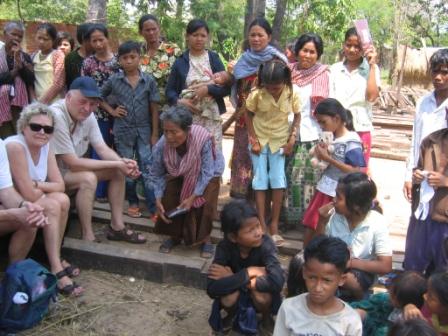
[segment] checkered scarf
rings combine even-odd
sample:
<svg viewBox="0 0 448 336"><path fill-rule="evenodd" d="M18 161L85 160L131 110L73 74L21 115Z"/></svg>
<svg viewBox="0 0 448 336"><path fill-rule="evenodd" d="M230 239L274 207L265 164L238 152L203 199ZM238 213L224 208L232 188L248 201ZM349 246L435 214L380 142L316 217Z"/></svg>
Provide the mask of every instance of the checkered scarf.
<svg viewBox="0 0 448 336"><path fill-rule="evenodd" d="M187 152L181 159L176 151L176 148L166 145L164 149L164 160L167 171L171 176L176 177L183 176L183 183L180 196L180 200L181 202L193 194L202 166L201 154L203 147L208 140L212 139L212 135L204 128L197 125L192 125L187 137ZM193 204L193 208L199 208L205 203L205 199L201 196L196 198Z"/></svg>
<svg viewBox="0 0 448 336"><path fill-rule="evenodd" d="M328 66L318 63L307 69L297 69L297 63L289 64L291 71L292 82L300 87L308 85L311 83L312 87L311 100L311 115L314 115L315 108L321 101L329 96L329 71Z"/></svg>

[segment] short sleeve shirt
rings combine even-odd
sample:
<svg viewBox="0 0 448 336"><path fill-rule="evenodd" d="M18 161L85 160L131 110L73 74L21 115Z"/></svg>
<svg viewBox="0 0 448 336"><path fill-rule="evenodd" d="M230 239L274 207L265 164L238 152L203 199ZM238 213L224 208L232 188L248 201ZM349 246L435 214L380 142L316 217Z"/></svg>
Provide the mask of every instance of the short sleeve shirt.
<svg viewBox="0 0 448 336"><path fill-rule="evenodd" d="M159 92L157 88L157 85L152 75L146 73L140 72L140 77L136 86L137 87L132 87L124 73L120 72L112 75L107 82L105 82L101 90L104 99L109 95L113 95L117 101L118 105L124 106L127 112L127 115L121 118L116 118L114 121L114 129L119 128L150 126L151 122L150 107L150 103L158 103L160 100Z"/></svg>
<svg viewBox="0 0 448 336"><path fill-rule="evenodd" d="M79 157L81 157L87 152L89 145L94 145L104 143L97 121L93 113L88 116L85 120L75 122L71 117L69 113L64 99L57 102L50 106L55 115L55 131L50 143L56 155L67 154L74 154ZM63 169L68 169L64 165L61 160L58 159L59 166Z"/></svg>
<svg viewBox="0 0 448 336"><path fill-rule="evenodd" d="M267 92L264 88L253 90L250 94L246 101L246 107L249 111L254 113L253 123L256 135L262 147L268 144L272 153L277 152L287 141L289 133L289 128L288 117L289 113L300 114L301 104L297 87L294 84L292 94L290 88L285 86L277 102L271 94Z"/></svg>
<svg viewBox="0 0 448 336"><path fill-rule="evenodd" d="M446 109L448 109L448 99L445 99L438 107L434 93L435 92L430 92L418 101L414 118L413 133L410 151L407 163L405 181L411 181L413 169L416 167L419 159L420 149L421 143L425 137L434 132L447 127L447 122L446 118L447 114Z"/></svg>
<svg viewBox="0 0 448 336"><path fill-rule="evenodd" d="M0 139L0 190L8 188L13 186L12 178L11 177L9 163L6 150L4 141Z"/></svg>
<svg viewBox="0 0 448 336"><path fill-rule="evenodd" d="M331 156L336 160L354 167L364 167L366 166L364 157L362 144L358 134L355 132L348 132L348 133L334 140L333 144L334 150ZM323 173L321 178L318 183L316 188L321 192L333 197L335 196L335 192L339 179L348 174L330 164Z"/></svg>
<svg viewBox="0 0 448 336"><path fill-rule="evenodd" d="M147 51L147 46L143 45L141 56L141 64L140 64L142 71L153 75L156 80L159 91L160 97L160 104L163 105L166 103L165 90L167 83L168 78L172 67L177 57L181 55L182 51L176 44L172 43L161 42L158 49L155 54L151 57L148 56Z"/></svg>
<svg viewBox="0 0 448 336"><path fill-rule="evenodd" d="M278 312L273 336L330 336L362 336L362 323L359 314L345 302L339 300L343 307L339 312L327 315L318 315L314 313L308 308L307 300L308 293L285 299L282 304Z"/></svg>
<svg viewBox="0 0 448 336"><path fill-rule="evenodd" d="M360 73L364 71L368 71L368 69L360 69L365 66L368 67L370 66L363 63L359 68L349 72L343 62L338 62L340 63L333 64L330 69L330 97L338 100L345 108L350 110L353 116L353 122L355 130L359 132L373 131L373 126L372 122L373 118L372 108L372 104L366 100L367 79ZM375 64L375 78L378 88L380 85L380 74L378 66Z"/></svg>
<svg viewBox="0 0 448 336"><path fill-rule="evenodd" d="M363 222L362 222L351 231L348 223L345 217L337 213L332 215L326 227L326 234L330 236L339 238L346 242L350 249L354 258L366 260L371 260L376 259L377 256L392 256L392 247L388 229L385 217L375 210L370 210Z"/></svg>

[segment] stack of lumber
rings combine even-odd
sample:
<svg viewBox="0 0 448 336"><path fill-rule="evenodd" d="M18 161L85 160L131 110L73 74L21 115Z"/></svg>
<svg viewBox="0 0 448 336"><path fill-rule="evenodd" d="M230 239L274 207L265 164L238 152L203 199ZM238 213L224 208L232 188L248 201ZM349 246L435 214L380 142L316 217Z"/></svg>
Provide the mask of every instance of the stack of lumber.
<svg viewBox="0 0 448 336"><path fill-rule="evenodd" d="M394 113L414 113L416 104L419 98L428 92L428 90L408 87L402 87L399 94L397 94L397 91L390 88L381 89L380 96L375 105L378 108L389 112L394 110Z"/></svg>
<svg viewBox="0 0 448 336"><path fill-rule="evenodd" d="M413 115L409 114L400 114L390 115L380 110L374 110L374 128L372 150L372 157L383 158L387 159L405 161L408 155L412 137Z"/></svg>

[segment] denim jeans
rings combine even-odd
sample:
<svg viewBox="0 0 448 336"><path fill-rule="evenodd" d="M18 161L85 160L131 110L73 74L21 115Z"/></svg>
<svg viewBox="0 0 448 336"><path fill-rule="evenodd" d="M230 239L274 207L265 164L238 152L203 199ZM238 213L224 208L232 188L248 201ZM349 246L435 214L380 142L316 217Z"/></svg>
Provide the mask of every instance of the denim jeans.
<svg viewBox="0 0 448 336"><path fill-rule="evenodd" d="M126 178L126 198L130 205L138 205L139 202L136 190L137 185L137 181L141 180L143 184L147 207L150 213L155 213L156 209L154 192L150 183L149 173L152 161L152 154L150 142L151 130L145 127L139 127L141 128L131 129L134 131L124 130L115 132L115 144L117 151L122 157L134 159L138 162L139 168L142 173L142 175L137 179Z"/></svg>

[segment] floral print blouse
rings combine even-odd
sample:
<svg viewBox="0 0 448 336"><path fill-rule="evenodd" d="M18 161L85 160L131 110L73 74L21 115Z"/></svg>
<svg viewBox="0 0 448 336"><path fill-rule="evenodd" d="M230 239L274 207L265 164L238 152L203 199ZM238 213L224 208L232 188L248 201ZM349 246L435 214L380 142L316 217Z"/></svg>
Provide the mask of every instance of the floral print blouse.
<svg viewBox="0 0 448 336"><path fill-rule="evenodd" d="M118 72L121 70L120 66L118 62L118 58L114 55L113 58L106 62L98 60L94 54L84 59L81 71L81 76L88 76L93 78L96 82L100 90L104 84L109 78L113 74ZM95 114L96 118L100 120L106 121L112 118L104 109L98 108Z"/></svg>
<svg viewBox="0 0 448 336"><path fill-rule="evenodd" d="M161 43L156 53L150 58L147 54L147 49L146 44L143 45L141 57L141 70L150 74L155 77L160 94L160 103L162 107L166 104L165 91L166 86L171 69L171 68L177 57L181 55L181 50L176 44L172 43L161 42Z"/></svg>

